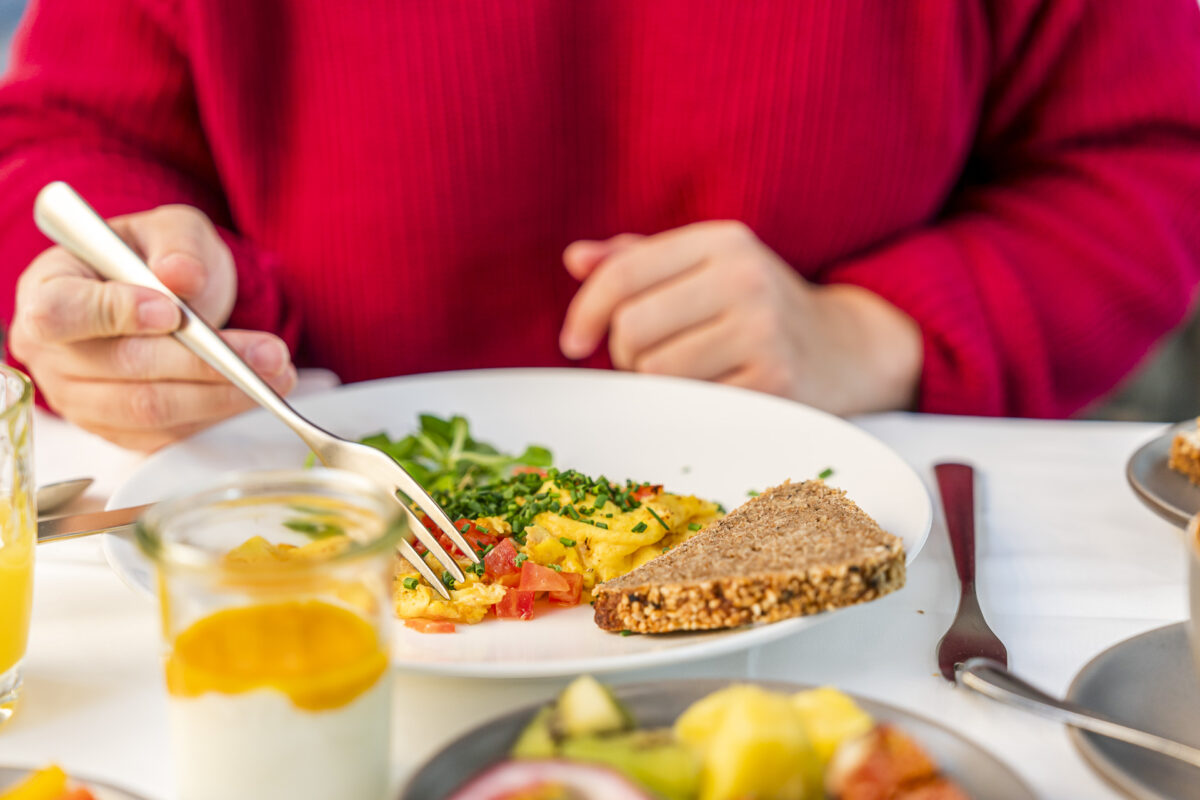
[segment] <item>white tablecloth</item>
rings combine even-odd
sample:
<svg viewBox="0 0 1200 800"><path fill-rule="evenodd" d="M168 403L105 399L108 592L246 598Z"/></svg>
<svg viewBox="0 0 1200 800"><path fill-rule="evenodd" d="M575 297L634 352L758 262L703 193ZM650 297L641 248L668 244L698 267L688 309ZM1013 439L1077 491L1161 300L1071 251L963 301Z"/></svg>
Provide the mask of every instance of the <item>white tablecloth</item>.
<svg viewBox="0 0 1200 800"><path fill-rule="evenodd" d="M982 520L978 552L981 604L1007 646L1013 668L1049 691L1063 693L1076 671L1099 651L1131 635L1186 617L1184 550L1180 533L1139 505L1122 474L1128 454L1160 426L1128 423L1004 421L892 414L860 419L863 426L896 449L930 481L930 465L937 460L962 457L982 469ZM81 540L39 548L33 625L26 667L26 700L17 718L0 732L0 763L39 764L54 760L73 771L127 786L157 800L172 797L156 609L124 587L100 558L96 540ZM952 618L959 591L939 511L929 542L911 567L908 586L892 597L838 614L835 623L820 625L781 642L714 660L615 676L617 682L681 676L768 678L832 685L934 717L986 747L1018 771L1042 798L1064 800L1116 797L1073 751L1064 728L953 688L938 675L933 648ZM485 717L552 696L565 680L487 681L404 675L397 681L395 767L404 776L436 749ZM98 507L142 459L41 413L36 422L36 460L39 482L84 475L97 476L97 484L75 508Z"/></svg>

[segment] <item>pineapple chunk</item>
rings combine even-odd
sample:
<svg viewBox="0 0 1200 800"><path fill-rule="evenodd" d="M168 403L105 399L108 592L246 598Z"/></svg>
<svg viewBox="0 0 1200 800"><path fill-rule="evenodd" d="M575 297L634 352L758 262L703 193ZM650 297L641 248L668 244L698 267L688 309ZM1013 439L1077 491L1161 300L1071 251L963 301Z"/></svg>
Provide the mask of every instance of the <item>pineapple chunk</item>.
<svg viewBox="0 0 1200 800"><path fill-rule="evenodd" d="M815 751L823 766L829 763L838 747L845 741L861 736L872 729L874 721L867 713L857 706L850 697L830 686L797 693L791 697L792 705L799 714Z"/></svg>
<svg viewBox="0 0 1200 800"><path fill-rule="evenodd" d="M67 777L63 770L56 766L50 766L32 773L25 779L14 787L0 793L0 800L56 800L67 793Z"/></svg>
<svg viewBox="0 0 1200 800"><path fill-rule="evenodd" d="M711 694L692 705L676 722L675 733L680 740L694 749L703 761L700 800L733 800L738 797L759 800L808 800L821 797L821 766L807 734L800 715L786 698L753 686L737 685Z"/></svg>

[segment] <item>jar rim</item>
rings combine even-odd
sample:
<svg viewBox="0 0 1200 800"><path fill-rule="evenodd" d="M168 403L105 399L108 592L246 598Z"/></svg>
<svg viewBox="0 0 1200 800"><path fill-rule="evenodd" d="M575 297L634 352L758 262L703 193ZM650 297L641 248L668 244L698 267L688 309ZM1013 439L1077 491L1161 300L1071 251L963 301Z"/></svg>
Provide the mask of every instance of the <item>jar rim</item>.
<svg viewBox="0 0 1200 800"><path fill-rule="evenodd" d="M11 378L21 383L21 394L11 403L3 406L4 396L0 396L0 421L6 421L32 404L33 392L32 380L24 372L6 364L0 364L0 374L6 379Z"/></svg>
<svg viewBox="0 0 1200 800"><path fill-rule="evenodd" d="M213 507L243 499L303 496L306 491L314 498L319 496L351 498L365 502L368 511L378 514L381 523L377 535L367 539L351 536L349 545L319 558L282 562L271 565L271 572L301 573L373 555L395 548L402 539L412 540L406 514L401 514L400 499L394 500L379 486L360 475L342 470L322 467L234 472L195 492L170 498L152 505L135 524L137 544L145 555L161 567L207 570L227 570L223 552L183 541L163 539L163 532L171 520L189 511L207 506Z"/></svg>

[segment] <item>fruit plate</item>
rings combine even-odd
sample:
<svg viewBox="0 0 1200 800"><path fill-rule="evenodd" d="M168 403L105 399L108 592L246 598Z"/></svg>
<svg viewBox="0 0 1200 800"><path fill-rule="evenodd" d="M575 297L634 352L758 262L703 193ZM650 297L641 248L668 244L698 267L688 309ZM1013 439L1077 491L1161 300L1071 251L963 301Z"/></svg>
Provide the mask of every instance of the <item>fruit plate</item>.
<svg viewBox="0 0 1200 800"><path fill-rule="evenodd" d="M755 392L689 380L586 370L523 369L474 371L415 376L350 385L299 400L296 406L316 423L343 436L356 438L384 430L397 437L415 429L419 412L466 415L475 437L516 453L532 442L551 448L557 465L620 481L628 478L664 484L667 490L714 499L731 509L745 501L748 490L814 477L827 468L835 470L828 482L843 489L885 528L903 539L910 562L924 544L931 522L930 498L920 478L894 451L853 424L803 405ZM488 620L450 635L420 634L397 623L393 639L394 662L402 669L477 677L538 677L641 668L733 652L787 636L840 615L836 612L721 632L659 636L618 636L595 627L589 606L551 610L531 621ZM108 505L115 508L153 502L210 483L228 471L302 465L308 450L282 424L256 410L152 455L114 494ZM108 562L129 585L152 598L155 582L150 566L129 537L107 535L103 544Z"/></svg>
<svg viewBox="0 0 1200 800"><path fill-rule="evenodd" d="M918 741L944 772L956 781L973 800L1034 800L1035 795L1011 769L974 743L937 723L894 707L855 696L855 701L878 721L893 723ZM446 797L475 774L505 758L520 732L539 708L540 704L509 713L468 732L438 752L415 773L402 793L400 800L425 800L436 797ZM730 684L723 680L681 680L613 686L615 696L630 709L640 726L648 728L667 727L693 702ZM768 690L791 693L814 687L781 682L755 682Z"/></svg>
<svg viewBox="0 0 1200 800"><path fill-rule="evenodd" d="M147 800L143 796L124 790L116 788L104 783L86 778L77 778L73 776L71 782L88 787L91 791L96 800ZM0 793L28 777L30 769L20 767L0 766Z"/></svg>
<svg viewBox="0 0 1200 800"><path fill-rule="evenodd" d="M1196 429L1196 419L1191 419L1171 426L1138 448L1129 458L1126 468L1126 477L1131 487L1142 502L1162 518L1181 528L1186 528L1191 517L1200 512L1200 488L1190 482L1187 477L1169 468L1168 459L1170 448L1176 434L1183 431Z"/></svg>

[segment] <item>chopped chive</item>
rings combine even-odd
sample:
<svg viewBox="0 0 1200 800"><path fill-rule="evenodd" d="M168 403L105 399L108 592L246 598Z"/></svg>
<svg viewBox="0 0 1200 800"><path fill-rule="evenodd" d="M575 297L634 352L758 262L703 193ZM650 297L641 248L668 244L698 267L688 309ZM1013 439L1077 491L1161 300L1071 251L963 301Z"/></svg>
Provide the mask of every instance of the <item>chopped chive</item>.
<svg viewBox="0 0 1200 800"><path fill-rule="evenodd" d="M515 565L518 566L522 565L528 558L528 555L524 553L518 553L514 560Z"/></svg>
<svg viewBox="0 0 1200 800"><path fill-rule="evenodd" d="M548 564L549 568L557 572L562 572L562 567L557 564Z"/></svg>
<svg viewBox="0 0 1200 800"><path fill-rule="evenodd" d="M687 526L689 531L697 531L701 530L703 526L698 523L691 523Z"/></svg>
<svg viewBox="0 0 1200 800"><path fill-rule="evenodd" d="M487 544L482 551L478 551L480 556L485 556L489 553L495 548L495 544Z"/></svg>
<svg viewBox="0 0 1200 800"><path fill-rule="evenodd" d="M632 532L636 533L640 533L645 531L648 526L644 521L640 521L632 528Z"/></svg>
<svg viewBox="0 0 1200 800"><path fill-rule="evenodd" d="M441 577L441 581L447 589L452 590L455 588L456 582L455 580L448 571L444 571Z"/></svg>
<svg viewBox="0 0 1200 800"><path fill-rule="evenodd" d="M559 537L560 543L567 547L572 547L576 546L576 540L566 537Z"/></svg>
<svg viewBox="0 0 1200 800"><path fill-rule="evenodd" d="M752 497L756 497L760 495L760 492L752 489L747 491L747 496Z"/></svg>
<svg viewBox="0 0 1200 800"><path fill-rule="evenodd" d="M601 522L593 522L593 525L598 528L605 529L607 530L609 526L605 523Z"/></svg>
<svg viewBox="0 0 1200 800"><path fill-rule="evenodd" d="M831 477L834 473L833 467L827 467L819 473L818 478L822 480L825 480Z"/></svg>
<svg viewBox="0 0 1200 800"><path fill-rule="evenodd" d="M628 630L629 629L625 629L620 631L620 635L623 636L628 636L632 635L632 631Z"/></svg>
<svg viewBox="0 0 1200 800"><path fill-rule="evenodd" d="M413 577L407 577L403 579L402 583L405 589L411 590L415 590L419 583L417 578Z"/></svg>
<svg viewBox="0 0 1200 800"><path fill-rule="evenodd" d="M670 529L658 514L654 510L651 506L646 506L648 511L659 523L664 529L669 531Z"/></svg>

